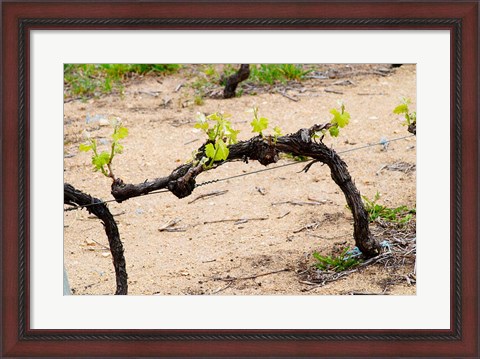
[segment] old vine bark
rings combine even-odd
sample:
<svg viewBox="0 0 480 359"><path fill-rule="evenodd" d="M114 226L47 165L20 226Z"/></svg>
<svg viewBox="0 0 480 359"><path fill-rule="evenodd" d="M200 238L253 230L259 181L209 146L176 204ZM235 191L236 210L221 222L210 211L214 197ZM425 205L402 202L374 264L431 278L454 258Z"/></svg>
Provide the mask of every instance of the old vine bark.
<svg viewBox="0 0 480 359"><path fill-rule="evenodd" d="M351 178L346 164L333 149L328 148L324 143L312 140L312 134L329 125L315 125L308 129L301 129L293 134L279 137L275 140L271 137L256 136L247 141L242 141L229 146L229 153L228 160L223 162L216 162L214 168L228 161L241 160L248 162L248 160L257 160L265 166L278 161L280 152L291 153L295 155L309 156L316 162L322 162L329 166L332 178L344 193L348 205L352 212L354 220L354 237L356 245L366 257L372 257L380 254L380 245L372 236L370 232L368 215L364 207L360 194ZM130 198L140 196L159 189L166 188L179 198L185 197L191 194L195 187L195 178L206 169L202 165L194 166L192 162L178 167L168 176L138 184L126 184L118 177L112 184L111 193L119 203ZM205 144L199 148L197 158L201 159L204 155Z"/></svg>
<svg viewBox="0 0 480 359"><path fill-rule="evenodd" d="M236 91L236 89L239 83L245 80L249 77L250 73L250 71L249 64L241 64L241 65L238 71L226 79L226 83L225 85L223 97L226 99L235 97Z"/></svg>
<svg viewBox="0 0 480 359"><path fill-rule="evenodd" d="M416 135L416 122L412 123L408 126L408 132L412 133L412 134Z"/></svg>
<svg viewBox="0 0 480 359"><path fill-rule="evenodd" d="M106 204L99 199L95 198L76 189L71 185L65 182L64 187L64 204L75 206L86 206L87 211L97 217L101 220L108 238L111 253L116 276L116 295L126 295L128 292L128 288L126 266L123 247L120 237L117 225Z"/></svg>

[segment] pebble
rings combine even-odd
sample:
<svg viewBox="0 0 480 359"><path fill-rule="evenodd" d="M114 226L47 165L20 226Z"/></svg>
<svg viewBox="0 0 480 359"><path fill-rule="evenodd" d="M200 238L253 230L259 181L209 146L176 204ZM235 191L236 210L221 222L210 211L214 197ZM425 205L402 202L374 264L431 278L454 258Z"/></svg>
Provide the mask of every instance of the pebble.
<svg viewBox="0 0 480 359"><path fill-rule="evenodd" d="M110 121L106 118L101 118L99 121L99 125L102 126L110 126Z"/></svg>

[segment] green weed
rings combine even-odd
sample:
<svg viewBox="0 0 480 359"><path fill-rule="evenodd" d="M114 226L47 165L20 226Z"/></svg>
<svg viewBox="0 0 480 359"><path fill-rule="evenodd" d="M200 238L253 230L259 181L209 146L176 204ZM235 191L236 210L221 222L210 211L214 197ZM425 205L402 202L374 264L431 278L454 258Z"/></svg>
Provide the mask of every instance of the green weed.
<svg viewBox="0 0 480 359"><path fill-rule="evenodd" d="M305 75L313 70L305 70L302 65L294 64L257 64L250 67L251 71L249 80L255 82L262 84L267 84L272 85L277 82L285 83L287 81L292 80L299 81L304 79Z"/></svg>
<svg viewBox="0 0 480 359"><path fill-rule="evenodd" d="M204 74L208 77L218 77L218 74L216 70L214 65L207 65L207 66L204 70Z"/></svg>
<svg viewBox="0 0 480 359"><path fill-rule="evenodd" d="M368 213L370 222L374 222L378 217L387 221L400 224L404 224L408 223L416 212L415 208L410 209L406 206L401 206L394 208L389 208L385 206L381 205L377 203L380 198L380 194L378 190L373 200L368 199L366 196L362 196L365 208Z"/></svg>
<svg viewBox="0 0 480 359"><path fill-rule="evenodd" d="M64 83L65 87L64 98L75 97L88 98L110 93L116 90L122 92L125 80L135 75L143 75L155 73L160 74L171 73L177 71L181 66L177 64L64 64Z"/></svg>
<svg viewBox="0 0 480 359"><path fill-rule="evenodd" d="M361 263L360 259L348 255L349 248L345 248L340 255L336 256L331 255L327 256L323 256L316 252L313 253L313 257L318 261L315 264L316 267L321 270L330 271L341 272L352 268L356 266Z"/></svg>
<svg viewBox="0 0 480 359"><path fill-rule="evenodd" d="M205 102L203 97L199 95L198 95L196 96L195 96L194 100L194 104L198 106L202 106Z"/></svg>
<svg viewBox="0 0 480 359"><path fill-rule="evenodd" d="M208 77L204 76L199 76L190 85L196 92L202 95L207 91L205 91L208 87L213 86L213 82L208 79Z"/></svg>
<svg viewBox="0 0 480 359"><path fill-rule="evenodd" d="M215 65L201 65L199 72L195 71L194 80L190 83L190 87L194 90L194 101L195 105L203 105L206 94L210 89L214 87L218 84L220 80L220 76L216 69Z"/></svg>
<svg viewBox="0 0 480 359"><path fill-rule="evenodd" d="M235 66L231 64L226 64L223 68L222 74L219 80L219 82L221 86L225 86L228 78L229 77L238 71L238 66L239 65Z"/></svg>

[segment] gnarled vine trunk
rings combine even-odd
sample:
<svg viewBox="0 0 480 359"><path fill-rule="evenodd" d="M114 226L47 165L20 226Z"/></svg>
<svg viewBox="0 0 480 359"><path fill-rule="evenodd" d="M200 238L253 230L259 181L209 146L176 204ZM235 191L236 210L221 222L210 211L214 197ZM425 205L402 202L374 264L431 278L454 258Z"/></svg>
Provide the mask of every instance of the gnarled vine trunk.
<svg viewBox="0 0 480 359"><path fill-rule="evenodd" d="M278 161L280 152L312 157L315 162L322 162L329 166L332 178L344 193L348 205L352 212L354 220L354 237L356 245L366 257L372 257L380 254L380 245L372 236L369 229L369 220L359 192L351 178L345 163L336 152L321 142L316 142L312 139L312 135L319 130L327 128L328 125L315 125L308 129L301 129L295 133L277 138L257 136L247 141L242 141L229 146L229 153L227 161L216 161L213 169L226 162L236 160L257 160L264 166ZM119 202L157 190L165 188L180 198L186 197L192 193L195 187L195 178L202 172L206 170L202 165L195 166L191 163L178 167L168 176L138 184L125 184L122 180L117 178L112 185L111 192L115 199ZM205 154L205 144L198 149L197 159L201 159Z"/></svg>
<svg viewBox="0 0 480 359"><path fill-rule="evenodd" d="M369 229L369 219L368 214L364 207L361 196L352 179L348 171L346 164L334 150L329 148L322 143L316 143L311 140L312 130L302 129L292 136L279 138L276 145L278 149L284 152L289 152L295 155L309 156L320 162L327 164L331 171L331 176L333 180L340 188L344 194L348 205L352 212L354 220L354 237L356 246L360 249L362 253L368 257L372 257L378 255L380 251L380 247L378 243L372 236Z"/></svg>
<svg viewBox="0 0 480 359"><path fill-rule="evenodd" d="M239 70L235 73L227 78L224 90L223 97L226 99L235 97L236 93L236 89L239 83L249 78L250 72L249 64L241 64Z"/></svg>
<svg viewBox="0 0 480 359"><path fill-rule="evenodd" d="M116 276L116 295L126 295L128 292L128 287L126 265L123 246L120 237L117 225L111 213L105 203L99 199L95 198L76 189L71 185L67 183L64 183L64 204L75 206L85 206L88 212L94 215L101 220L108 238L111 253Z"/></svg>

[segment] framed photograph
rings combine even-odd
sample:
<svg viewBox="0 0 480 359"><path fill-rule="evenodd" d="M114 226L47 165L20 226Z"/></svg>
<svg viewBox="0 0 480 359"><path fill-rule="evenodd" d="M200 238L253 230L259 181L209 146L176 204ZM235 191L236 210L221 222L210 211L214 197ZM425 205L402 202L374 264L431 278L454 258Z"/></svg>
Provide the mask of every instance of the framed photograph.
<svg viewBox="0 0 480 359"><path fill-rule="evenodd" d="M295 2L119 1L115 2L11 1L2 3L2 290L2 357L59 356L128 357L287 356L331 357L335 356L478 357L478 1L406 2Z"/></svg>

